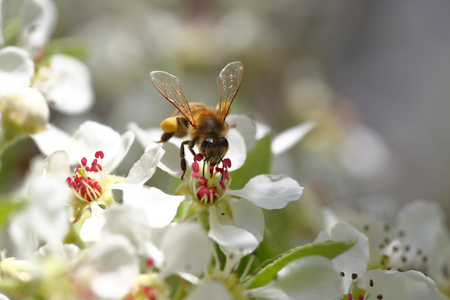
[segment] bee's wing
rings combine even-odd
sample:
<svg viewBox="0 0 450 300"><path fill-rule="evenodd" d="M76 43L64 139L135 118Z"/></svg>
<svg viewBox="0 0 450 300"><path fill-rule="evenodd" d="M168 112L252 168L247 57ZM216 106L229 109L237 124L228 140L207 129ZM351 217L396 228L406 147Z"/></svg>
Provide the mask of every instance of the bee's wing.
<svg viewBox="0 0 450 300"><path fill-rule="evenodd" d="M191 112L190 106L182 91L178 78L166 72L162 71L151 71L150 76L151 80L156 89L171 103L177 108L180 112L191 124L191 125L195 126L195 122Z"/></svg>
<svg viewBox="0 0 450 300"><path fill-rule="evenodd" d="M217 78L219 90L219 98L218 113L224 121L230 110L231 105L238 91L242 81L243 77L243 67L242 62L236 61L230 63L224 67Z"/></svg>

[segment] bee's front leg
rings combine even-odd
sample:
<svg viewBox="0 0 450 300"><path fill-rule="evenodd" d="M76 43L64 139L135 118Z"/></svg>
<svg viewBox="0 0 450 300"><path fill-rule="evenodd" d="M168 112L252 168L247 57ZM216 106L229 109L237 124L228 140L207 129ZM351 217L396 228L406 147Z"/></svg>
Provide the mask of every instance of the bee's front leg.
<svg viewBox="0 0 450 300"><path fill-rule="evenodd" d="M195 139L183 141L181 144L180 151L181 167L182 173L181 180L183 180L187 169L187 165L185 157L185 152L184 148L188 143L188 148L194 157L196 155L195 151L193 149L194 146L198 139L199 138L193 138Z"/></svg>

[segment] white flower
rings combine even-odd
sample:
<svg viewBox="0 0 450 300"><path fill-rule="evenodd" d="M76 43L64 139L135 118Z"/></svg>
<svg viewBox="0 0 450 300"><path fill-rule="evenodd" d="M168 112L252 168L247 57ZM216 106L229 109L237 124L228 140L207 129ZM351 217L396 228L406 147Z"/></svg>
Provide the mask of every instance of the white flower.
<svg viewBox="0 0 450 300"><path fill-rule="evenodd" d="M201 221L210 225L209 236L221 246L226 253L232 252L236 255L246 255L254 251L263 238L264 224L264 218L261 208L270 209L279 209L285 207L288 203L300 199L303 189L296 181L284 175L259 175L253 178L240 190L229 190L230 178L228 172L231 162L228 158L224 160L221 168L217 167L211 175L209 168L203 172L204 167L199 164L202 159L202 155L197 155L192 166L193 170L189 179L178 189L177 193L186 195L190 201L187 218L197 214Z"/></svg>
<svg viewBox="0 0 450 300"><path fill-rule="evenodd" d="M54 152L45 160L45 173L60 174L64 179L68 177L67 182L73 193L72 204L74 221L79 220L85 213L90 211L92 215L83 225L80 233L83 240L88 241L96 241L105 222L103 209L99 205L104 208L115 203L112 190L119 189L123 191L123 201L125 205L143 211L150 227L163 227L170 223L176 214L179 204L184 200L184 196L177 196L169 195L156 188L143 186L152 177L163 154L164 150L159 146L150 147L132 167L127 177L115 176L111 173L126 154L134 138L132 132L127 132L122 136L108 127L94 122L85 122L72 138L54 127L41 135L35 135L34 139L44 153L60 149L65 149L65 151L58 150ZM70 175L69 167L72 161L71 157L82 161L75 171L75 175ZM93 151L96 157L91 163L80 155L93 150L88 157L92 157ZM59 137L63 138L52 144ZM107 157L108 152L113 157Z"/></svg>

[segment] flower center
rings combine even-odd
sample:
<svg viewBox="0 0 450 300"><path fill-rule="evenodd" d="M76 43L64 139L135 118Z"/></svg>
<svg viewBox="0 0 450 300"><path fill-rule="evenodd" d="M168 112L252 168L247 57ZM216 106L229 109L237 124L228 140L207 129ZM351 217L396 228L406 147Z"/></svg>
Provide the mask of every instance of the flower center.
<svg viewBox="0 0 450 300"><path fill-rule="evenodd" d="M85 202L91 202L97 200L101 196L102 192L102 188L103 184L101 184L104 180L104 175L101 164L97 161L103 159L104 155L103 151L97 151L95 154L95 159L92 161L90 166L87 165L87 160L84 156L81 160L81 164L74 170L75 175L66 179L66 182L75 194L77 198Z"/></svg>
<svg viewBox="0 0 450 300"><path fill-rule="evenodd" d="M198 201L204 204L209 204L216 203L222 199L231 182L228 172L228 168L231 167L231 163L230 159L224 159L222 162L222 167L216 167L211 175L208 169L205 173L205 160L201 168L199 163L204 158L202 154L198 154L194 156L194 161L192 165L192 173L190 179L191 190L192 190L195 197Z"/></svg>

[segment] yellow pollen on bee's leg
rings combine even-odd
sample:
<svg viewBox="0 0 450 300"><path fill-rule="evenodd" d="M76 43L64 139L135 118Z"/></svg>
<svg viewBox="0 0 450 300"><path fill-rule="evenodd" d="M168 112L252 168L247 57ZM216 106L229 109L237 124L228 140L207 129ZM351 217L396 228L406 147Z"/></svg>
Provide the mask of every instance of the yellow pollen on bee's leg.
<svg viewBox="0 0 450 300"><path fill-rule="evenodd" d="M178 128L178 121L176 117L168 117L170 118L166 118L160 125L161 128L164 132L169 133L175 132Z"/></svg>

